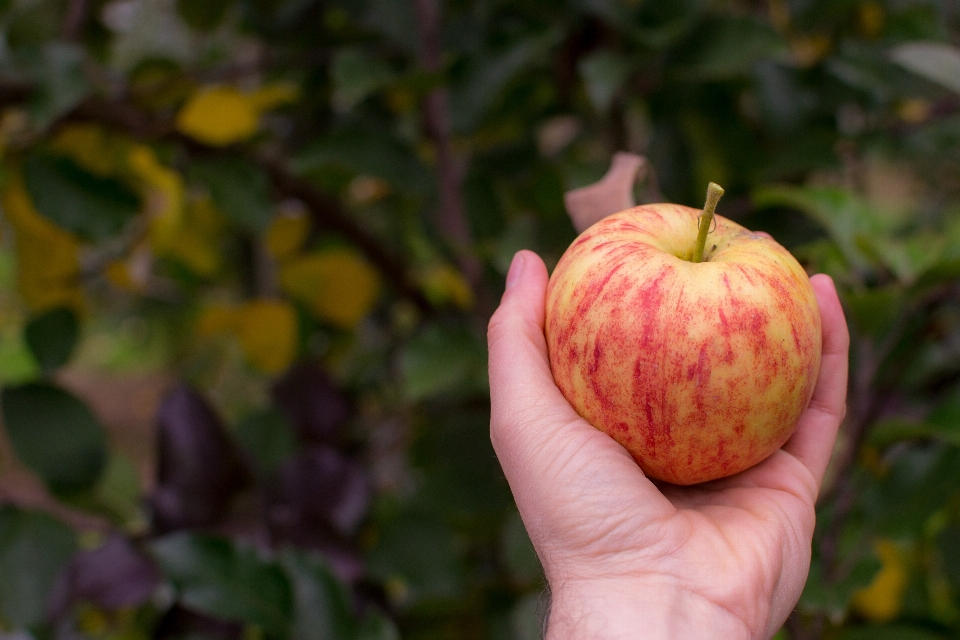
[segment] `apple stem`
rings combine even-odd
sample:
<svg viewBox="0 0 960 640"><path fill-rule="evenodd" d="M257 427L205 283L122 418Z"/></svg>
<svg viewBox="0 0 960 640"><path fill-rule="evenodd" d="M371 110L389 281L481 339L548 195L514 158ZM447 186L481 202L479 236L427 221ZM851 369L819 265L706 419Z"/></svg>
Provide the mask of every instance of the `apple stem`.
<svg viewBox="0 0 960 640"><path fill-rule="evenodd" d="M707 236L710 230L714 215L716 206L724 192L724 189L715 183L710 182L707 189L705 206L699 218L698 233L692 262L699 263L703 261L703 257Z"/></svg>

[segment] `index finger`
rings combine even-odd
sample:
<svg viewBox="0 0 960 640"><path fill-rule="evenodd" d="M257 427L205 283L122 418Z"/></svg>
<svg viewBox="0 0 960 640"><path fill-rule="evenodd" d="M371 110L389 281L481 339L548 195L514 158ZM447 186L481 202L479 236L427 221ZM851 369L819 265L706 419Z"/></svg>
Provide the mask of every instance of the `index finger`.
<svg viewBox="0 0 960 640"><path fill-rule="evenodd" d="M793 435L783 448L785 452L794 456L810 470L819 487L830 459L839 427L846 413L846 405L848 370L849 335L845 319L833 281L829 276L818 274L811 278L821 316L823 346L819 376L810 403L802 415Z"/></svg>

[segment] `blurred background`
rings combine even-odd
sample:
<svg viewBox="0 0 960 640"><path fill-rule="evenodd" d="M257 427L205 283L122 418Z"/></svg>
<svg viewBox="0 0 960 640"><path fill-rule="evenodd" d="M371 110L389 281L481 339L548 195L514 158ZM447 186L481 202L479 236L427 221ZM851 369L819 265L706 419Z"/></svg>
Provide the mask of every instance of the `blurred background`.
<svg viewBox="0 0 960 640"><path fill-rule="evenodd" d="M177 0L2 0L0 4L0 416L0 639L537 639L547 602L541 572L489 443L485 329L514 251L534 248L552 267L575 235L563 206L563 192L598 180L617 150L643 154L652 169L637 188L636 199L700 206L708 180L727 188L718 212L781 241L810 270L835 277L853 334L849 410L821 500L810 580L780 639L960 639L960 4L954 0Z"/></svg>

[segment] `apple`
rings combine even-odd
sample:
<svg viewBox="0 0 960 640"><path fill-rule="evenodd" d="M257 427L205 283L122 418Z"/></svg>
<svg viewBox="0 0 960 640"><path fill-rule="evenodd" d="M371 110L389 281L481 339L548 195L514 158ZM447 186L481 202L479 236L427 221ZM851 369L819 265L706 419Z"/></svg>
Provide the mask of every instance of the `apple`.
<svg viewBox="0 0 960 640"><path fill-rule="evenodd" d="M704 211L673 204L640 205L605 218L585 230L565 252L551 276L547 289L545 333L553 375L558 387L581 417L625 447L647 476L683 486L737 474L767 458L787 441L810 400L818 374L821 350L821 324L816 299L807 274L791 254L767 234L753 232L713 212L723 190L711 183Z"/></svg>

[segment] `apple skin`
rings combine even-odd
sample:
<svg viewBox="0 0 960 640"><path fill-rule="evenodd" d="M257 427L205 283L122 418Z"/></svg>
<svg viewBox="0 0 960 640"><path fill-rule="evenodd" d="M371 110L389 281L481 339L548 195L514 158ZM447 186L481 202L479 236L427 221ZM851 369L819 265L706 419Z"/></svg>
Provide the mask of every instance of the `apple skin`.
<svg viewBox="0 0 960 640"><path fill-rule="evenodd" d="M807 274L790 253L765 233L754 233L717 214L700 264L691 262L700 210L671 204L637 206L605 218L584 231L565 252L551 276L547 291L545 332L553 375L559 389L581 417L625 447L647 476L683 486L730 476L757 464L779 449L790 437L813 392L819 370L821 350L821 324L816 299Z"/></svg>

